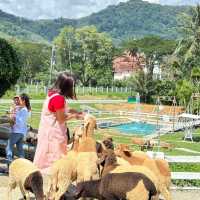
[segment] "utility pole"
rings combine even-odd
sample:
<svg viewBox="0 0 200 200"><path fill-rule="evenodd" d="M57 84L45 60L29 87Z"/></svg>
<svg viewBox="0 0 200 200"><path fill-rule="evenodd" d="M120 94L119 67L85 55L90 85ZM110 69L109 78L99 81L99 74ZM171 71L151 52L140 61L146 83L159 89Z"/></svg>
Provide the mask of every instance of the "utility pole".
<svg viewBox="0 0 200 200"><path fill-rule="evenodd" d="M156 118L157 118L156 123L156 128L158 135L158 149L156 150L160 151L160 129L159 125L160 115L159 116L161 102L160 99L160 98L158 95L156 102L157 109L157 113Z"/></svg>
<svg viewBox="0 0 200 200"><path fill-rule="evenodd" d="M176 103L176 98L174 95L173 100L173 104L172 102L173 110L173 133L175 130L175 119L176 111L177 101Z"/></svg>
<svg viewBox="0 0 200 200"><path fill-rule="evenodd" d="M53 45L52 48L51 58L50 69L50 73L49 86L52 84L52 75L54 68L54 66L56 62L56 56L55 45Z"/></svg>
<svg viewBox="0 0 200 200"><path fill-rule="evenodd" d="M69 38L68 41L68 55L70 68L70 72L72 75L72 70L71 57L71 46L72 46Z"/></svg>

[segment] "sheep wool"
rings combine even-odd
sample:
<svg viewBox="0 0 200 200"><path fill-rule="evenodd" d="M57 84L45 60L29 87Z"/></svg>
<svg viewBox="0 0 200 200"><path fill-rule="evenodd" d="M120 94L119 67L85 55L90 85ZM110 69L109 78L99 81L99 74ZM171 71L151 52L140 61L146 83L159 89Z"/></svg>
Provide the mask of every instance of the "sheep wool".
<svg viewBox="0 0 200 200"><path fill-rule="evenodd" d="M9 177L8 194L8 199L11 199L11 193L12 189L16 189L14 188L18 185L20 188L23 195L24 196L26 196L26 198L30 198L28 196L28 192L25 188L25 182L28 177L35 172L37 172L40 174L41 174L38 168L30 161L26 159L22 158L19 158L15 160L10 164L9 171ZM41 188L41 189L43 193L43 188Z"/></svg>

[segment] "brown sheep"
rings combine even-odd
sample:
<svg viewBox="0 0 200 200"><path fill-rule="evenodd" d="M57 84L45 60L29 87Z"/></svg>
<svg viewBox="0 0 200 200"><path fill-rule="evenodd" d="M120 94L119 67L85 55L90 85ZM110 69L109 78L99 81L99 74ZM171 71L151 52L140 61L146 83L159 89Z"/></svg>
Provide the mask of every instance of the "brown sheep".
<svg viewBox="0 0 200 200"><path fill-rule="evenodd" d="M116 152L116 155L122 157L132 165L141 165L146 167L151 170L154 174L158 175L159 185L158 191L161 192L166 199L171 199L171 196L169 192L169 189L171 181L171 175L169 166L166 160L158 159L154 160L149 157L143 152L140 153L136 152L132 152L132 154L127 146L120 145L115 152Z"/></svg>
<svg viewBox="0 0 200 200"><path fill-rule="evenodd" d="M154 184L155 188L158 188L158 180L157 178L152 171L147 168L143 166L138 166L124 165L122 166L117 163L117 158L114 152L115 151L109 150L107 152L103 152L102 157L99 161L103 166L102 177L106 176L109 173L124 173L128 172L139 173L144 175ZM141 188L141 185L140 186Z"/></svg>
<svg viewBox="0 0 200 200"><path fill-rule="evenodd" d="M152 196L156 195L157 192L154 183L147 177L144 174L136 172L127 172L123 173L113 173L105 175L102 179L98 180L94 180L83 182L77 184L77 191L75 196L76 198L77 199L81 197L89 197L108 200L118 200L122 199L133 200L150 200Z"/></svg>
<svg viewBox="0 0 200 200"><path fill-rule="evenodd" d="M43 190L43 180L42 175L38 168L30 161L26 159L20 158L15 160L10 164L9 170L8 193L8 199L12 199L11 196L12 195L11 193L13 189L15 189L17 185L19 186L22 194L23 194L24 198L25 199L29 200L30 199L29 192L35 193L34 194L37 200L44 200L45 198Z"/></svg>

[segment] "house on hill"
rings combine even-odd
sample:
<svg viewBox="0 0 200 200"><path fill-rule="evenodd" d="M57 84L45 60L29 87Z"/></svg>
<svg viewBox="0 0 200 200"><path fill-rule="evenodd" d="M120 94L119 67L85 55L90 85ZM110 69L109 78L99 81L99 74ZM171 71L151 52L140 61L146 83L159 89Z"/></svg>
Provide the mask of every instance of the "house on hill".
<svg viewBox="0 0 200 200"><path fill-rule="evenodd" d="M130 52L125 52L123 55L118 57L114 58L113 62L113 66L114 80L121 80L131 76L131 74L132 74L140 70L144 70L145 64L145 58L143 55L139 54L137 54L134 56L131 55Z"/></svg>

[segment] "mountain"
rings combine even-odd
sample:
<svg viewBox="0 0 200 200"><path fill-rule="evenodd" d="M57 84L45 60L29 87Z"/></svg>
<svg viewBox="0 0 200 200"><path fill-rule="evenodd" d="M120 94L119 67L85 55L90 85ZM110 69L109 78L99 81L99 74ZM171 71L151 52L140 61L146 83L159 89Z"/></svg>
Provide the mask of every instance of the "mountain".
<svg viewBox="0 0 200 200"><path fill-rule="evenodd" d="M187 11L187 7L183 6L165 6L158 4L150 3L145 1L137 0L131 0L125 3L121 3L116 6L110 6L106 9L79 20L79 24L84 25L94 25L99 29L97 30L108 32L113 38L120 39L130 37L142 37L146 35L157 35L166 38L175 38L179 36L176 29L177 23L177 15L181 13Z"/></svg>
<svg viewBox="0 0 200 200"><path fill-rule="evenodd" d="M48 41L39 34L33 32L27 28L38 24L33 21L18 17L14 16L15 15L8 14L0 10L0 37L7 38L13 38L13 37L17 39L30 41L35 42L49 43Z"/></svg>
<svg viewBox="0 0 200 200"><path fill-rule="evenodd" d="M121 40L125 38L132 37L136 38L138 37L142 37L146 35L157 35L166 38L177 38L178 34L176 30L177 23L176 18L177 15L182 12L186 12L187 7L183 6L164 6L162 5L149 3L141 0L131 0L125 3L121 3L115 6L110 6L103 10L97 13L94 13L90 16L78 19L67 19L61 18L53 20L36 20L38 21L29 20L19 17L0 11L0 36L2 35L10 37L16 37L20 39L43 42L52 41L55 36L58 35L61 28L67 25L70 25L75 27L79 27L87 25L95 25L99 31L108 33L112 36L114 40Z"/></svg>

